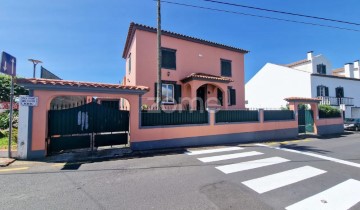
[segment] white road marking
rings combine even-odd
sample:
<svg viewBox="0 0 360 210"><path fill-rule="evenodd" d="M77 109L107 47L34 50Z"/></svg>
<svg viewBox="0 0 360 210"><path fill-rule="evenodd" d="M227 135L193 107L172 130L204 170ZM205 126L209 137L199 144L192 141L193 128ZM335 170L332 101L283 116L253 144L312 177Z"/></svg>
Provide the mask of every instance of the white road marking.
<svg viewBox="0 0 360 210"><path fill-rule="evenodd" d="M342 210L348 209L360 202L360 181L352 179L347 180L333 187L301 201L287 207L285 208L288 210L314 210L312 209L321 210Z"/></svg>
<svg viewBox="0 0 360 210"><path fill-rule="evenodd" d="M227 147L225 148L211 149L205 150L201 150L189 151L185 153L188 155L196 155L207 154L221 152L234 151L238 150L242 150L244 148L238 147Z"/></svg>
<svg viewBox="0 0 360 210"><path fill-rule="evenodd" d="M274 149L286 151L296 153L310 156L326 160L342 164L355 167L360 168L360 164L348 161L335 158L329 157L322 155L312 153L308 152L304 152L296 150L284 148L276 147L269 146L264 144L254 144L258 146L266 147Z"/></svg>
<svg viewBox="0 0 360 210"><path fill-rule="evenodd" d="M278 173L263 177L243 182L242 183L260 194L282 187L316 176L327 172L310 166L305 166L298 168Z"/></svg>
<svg viewBox="0 0 360 210"><path fill-rule="evenodd" d="M290 161L290 160L285 159L280 157L274 157L270 158L262 159L257 160L239 163L221 166L216 167L216 168L226 174L242 171L258 168L271 165L277 164Z"/></svg>
<svg viewBox="0 0 360 210"><path fill-rule="evenodd" d="M233 159L237 158L246 157L258 155L262 155L264 153L254 151L250 151L250 152L237 153L224 155L215 156L200 158L197 159L205 163L212 162L220 161L225 160Z"/></svg>

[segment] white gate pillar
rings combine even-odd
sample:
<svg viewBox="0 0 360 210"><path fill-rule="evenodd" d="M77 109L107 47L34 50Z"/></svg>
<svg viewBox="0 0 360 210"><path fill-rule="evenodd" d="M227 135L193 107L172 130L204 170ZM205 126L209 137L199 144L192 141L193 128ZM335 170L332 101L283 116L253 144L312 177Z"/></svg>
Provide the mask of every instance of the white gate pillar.
<svg viewBox="0 0 360 210"><path fill-rule="evenodd" d="M29 142L29 112L29 106L23 106L19 104L19 115L18 134L18 158L21 159L27 159L27 154Z"/></svg>

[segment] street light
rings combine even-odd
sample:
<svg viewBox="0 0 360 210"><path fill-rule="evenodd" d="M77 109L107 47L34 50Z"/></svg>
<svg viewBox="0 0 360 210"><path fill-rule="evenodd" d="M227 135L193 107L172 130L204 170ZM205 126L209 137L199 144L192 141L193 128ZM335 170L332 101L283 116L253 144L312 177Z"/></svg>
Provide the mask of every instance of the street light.
<svg viewBox="0 0 360 210"><path fill-rule="evenodd" d="M33 72L33 78L35 78L36 69L36 65L40 63L42 63L42 61L33 59L28 59L28 61L32 62L34 67Z"/></svg>

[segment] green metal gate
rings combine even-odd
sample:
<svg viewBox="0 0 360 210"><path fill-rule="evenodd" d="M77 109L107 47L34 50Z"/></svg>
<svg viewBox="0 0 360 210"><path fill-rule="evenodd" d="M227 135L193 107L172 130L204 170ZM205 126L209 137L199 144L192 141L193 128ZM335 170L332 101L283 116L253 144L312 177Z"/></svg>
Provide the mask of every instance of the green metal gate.
<svg viewBox="0 0 360 210"><path fill-rule="evenodd" d="M98 104L95 101L81 106L73 108L61 110L50 110L48 113L48 135L47 144L49 153L60 152L66 150L86 148L91 149L95 147L105 146L126 144L128 143L129 123L129 111L125 111Z"/></svg>
<svg viewBox="0 0 360 210"><path fill-rule="evenodd" d="M300 109L302 110L298 110L298 127L299 133L313 133L314 131L314 124L313 111L311 110L306 110Z"/></svg>

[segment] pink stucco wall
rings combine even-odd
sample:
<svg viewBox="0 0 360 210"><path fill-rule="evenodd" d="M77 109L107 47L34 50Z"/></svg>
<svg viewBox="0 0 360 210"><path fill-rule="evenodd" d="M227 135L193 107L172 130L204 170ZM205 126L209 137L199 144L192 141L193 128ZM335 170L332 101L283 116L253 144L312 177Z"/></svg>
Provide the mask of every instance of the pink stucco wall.
<svg viewBox="0 0 360 210"><path fill-rule="evenodd" d="M278 130L296 128L298 125L296 120L289 121L267 122L243 123L215 124L215 113L210 111L210 120L209 125L194 125L174 127L150 128L141 129L137 128L133 129L132 138L134 141L132 142L139 142L153 140L171 139L193 137L206 136L228 134L245 133L263 131ZM239 138L239 142L241 141Z"/></svg>
<svg viewBox="0 0 360 210"><path fill-rule="evenodd" d="M32 132L32 150L46 150L46 145L45 141L47 137L47 118L51 100L57 96L81 96L88 95L107 98L124 98L130 103L130 144L136 142L143 142L155 140L171 139L193 137L217 135L227 134L246 133L262 131L280 130L289 129L297 129L298 125L297 119L288 121L283 121L263 122L263 111L261 110L259 114L260 118L260 122L248 123L240 123L218 124L215 123L215 112L210 110L210 117L209 124L199 125L166 126L162 127L142 128L139 121L139 95L121 94L110 94L102 93L54 91L35 90L33 95L39 97L39 102L37 107L33 107ZM339 125L343 123L342 118L332 119L315 119L315 133L316 131L316 126L331 125Z"/></svg>
<svg viewBox="0 0 360 210"><path fill-rule="evenodd" d="M131 110L139 110L139 95L117 94L112 94L81 92L51 91L35 90L33 95L39 97L38 107L33 107L32 132L32 150L45 150L46 146L45 141L47 137L47 131L48 127L47 125L48 121L47 118L51 100L57 96L81 96L88 95L107 98L125 98L129 102ZM130 114L130 127L133 128L138 126L139 120L139 111L132 111Z"/></svg>
<svg viewBox="0 0 360 210"><path fill-rule="evenodd" d="M220 59L232 60L232 79L235 81L225 85L228 86L232 86L236 91L236 105L231 108L245 108L244 71L244 54L242 53L232 51L187 41L166 36L162 36L162 47L176 50L176 70L164 69L162 71L162 80L177 81L177 84L182 84L182 96L186 91L184 85L179 81L192 73L205 73L220 76L221 72L221 64ZM157 49L156 34L147 31L137 30L133 40L137 41L134 48L134 43L127 54L131 53L136 55L136 70L134 67L134 75L126 75L131 80L135 79L133 77L136 73L135 85L143 85L149 87L151 89L148 93L144 95L142 103L146 103L149 105L154 102L154 99L147 100L150 96L152 99L155 95L154 90L154 84L157 79ZM170 74L168 77L168 71Z"/></svg>

